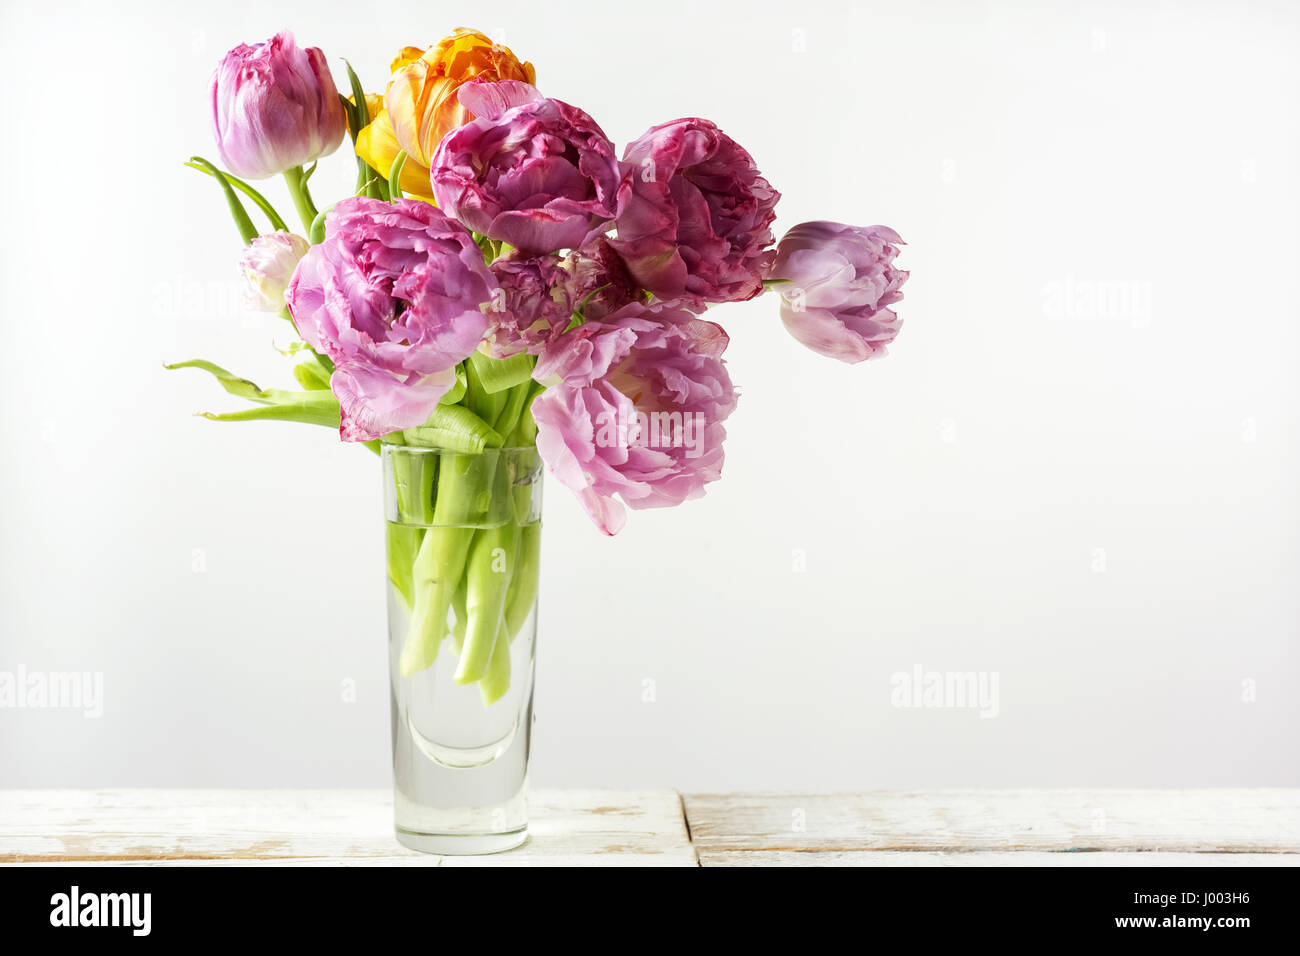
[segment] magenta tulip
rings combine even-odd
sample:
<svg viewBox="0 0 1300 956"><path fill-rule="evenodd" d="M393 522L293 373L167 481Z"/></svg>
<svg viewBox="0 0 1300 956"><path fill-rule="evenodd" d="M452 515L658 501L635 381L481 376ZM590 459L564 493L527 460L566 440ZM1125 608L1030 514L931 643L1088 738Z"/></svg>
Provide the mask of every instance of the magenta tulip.
<svg viewBox="0 0 1300 956"><path fill-rule="evenodd" d="M550 253L578 247L607 228L613 216L619 173L613 146L591 116L568 104L544 97L532 86L515 80L492 83L468 83L457 90L458 101L477 118L445 135L431 162L431 184L438 206L476 232L531 253Z"/></svg>
<svg viewBox="0 0 1300 956"><path fill-rule="evenodd" d="M618 197L617 238L611 242L638 281L661 300L694 299L704 302L738 301L754 297L762 291L762 280L774 256L771 228L779 193L763 178L749 153L711 122L690 117L655 126L626 148Z"/></svg>

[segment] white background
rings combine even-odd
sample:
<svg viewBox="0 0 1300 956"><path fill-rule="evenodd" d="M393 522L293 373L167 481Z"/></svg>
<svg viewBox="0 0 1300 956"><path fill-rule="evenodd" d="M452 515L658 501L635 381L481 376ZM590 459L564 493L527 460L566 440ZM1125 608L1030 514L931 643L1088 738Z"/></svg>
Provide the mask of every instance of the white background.
<svg viewBox="0 0 1300 956"><path fill-rule="evenodd" d="M904 328L888 359L853 368L807 353L784 333L771 298L719 310L743 402L730 424L726 473L705 499L670 512L636 512L620 538L604 540L556 482L547 491L535 784L810 789L927 786L1299 785L1297 391L1300 125L1297 9L1270 3L952 4L489 4L475 17L447 3L76 3L3 0L0 48L7 92L0 166L0 670L102 671L105 711L98 721L60 710L0 710L0 786L386 786L388 715L378 461L307 425L206 423L191 411L240 407L199 372L163 372L162 362L203 356L267 384L293 384L272 343L289 340L283 323L241 311L233 264L239 243L214 183L180 164L193 153L214 156L206 104L209 73L226 48L288 27L379 91L395 50L475 25L533 61L544 92L587 108L620 146L654 123L692 113L713 119L751 151L783 197L777 231L813 217L892 225L906 238ZM892 707L890 676L914 669L998 673L1000 713ZM324 163L313 185L322 203L348 190L356 169L344 150ZM268 191L290 213L282 185Z"/></svg>

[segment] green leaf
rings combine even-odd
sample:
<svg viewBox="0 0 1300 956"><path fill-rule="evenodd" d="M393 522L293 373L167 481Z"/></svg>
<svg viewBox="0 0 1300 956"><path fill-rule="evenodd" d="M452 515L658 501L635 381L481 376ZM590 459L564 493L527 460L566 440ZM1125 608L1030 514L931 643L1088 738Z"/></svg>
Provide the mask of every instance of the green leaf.
<svg viewBox="0 0 1300 956"><path fill-rule="evenodd" d="M452 405L459 403L464 396L467 389L467 374L463 363L456 366L456 383L452 387L440 400L440 404Z"/></svg>
<svg viewBox="0 0 1300 956"><path fill-rule="evenodd" d="M469 358L478 384L485 392L492 394L509 389L530 380L536 360L525 352L505 359L495 359L479 351L475 351Z"/></svg>
<svg viewBox="0 0 1300 956"><path fill-rule="evenodd" d="M354 143L358 131L361 128L357 121L357 112L355 107L350 99L342 94L338 94L339 101L345 112L349 134Z"/></svg>
<svg viewBox="0 0 1300 956"><path fill-rule="evenodd" d="M291 403L256 406L229 413L199 412L198 416L213 421L230 422L264 420L286 421L313 424L338 429L340 425L340 412L337 400L329 392L310 392L300 394L307 397Z"/></svg>
<svg viewBox="0 0 1300 956"><path fill-rule="evenodd" d="M275 401L271 396L273 390L264 390L251 381L236 375L223 368L205 360L195 359L187 361L163 365L167 370L174 370L184 368L196 368L209 372L229 394L270 405Z"/></svg>
<svg viewBox="0 0 1300 956"><path fill-rule="evenodd" d="M363 87L350 62L344 59L355 106L348 110L349 124L349 132L355 149L356 138L361 129L368 125L371 119ZM377 199L388 199L387 190L381 179L379 171L373 169L359 154L356 158L358 166L358 176L354 195L364 194Z"/></svg>
<svg viewBox="0 0 1300 956"><path fill-rule="evenodd" d="M290 231L284 220L265 197L247 183L227 173L222 174L230 185L247 195L262 211L267 217L273 229L279 231ZM214 175L212 169L191 160L183 165L211 176Z"/></svg>
<svg viewBox="0 0 1300 956"><path fill-rule="evenodd" d="M320 361L320 356L313 352L309 351L293 366L293 373L296 379L303 388L309 390L320 390L329 389L329 383L331 374Z"/></svg>
<svg viewBox="0 0 1300 956"><path fill-rule="evenodd" d="M340 413L337 399L326 389L299 391L261 388L251 381L237 376L225 369L204 360L194 360L166 365L167 369L196 368L211 373L227 393L260 404L255 407L228 413L200 412L199 416L215 421L283 420L300 422L338 428L340 423Z"/></svg>
<svg viewBox="0 0 1300 956"><path fill-rule="evenodd" d="M481 418L462 405L439 405L424 425L403 431L402 436L406 444L471 454L481 453L486 447L501 447L502 437Z"/></svg>
<svg viewBox="0 0 1300 956"><path fill-rule="evenodd" d="M352 134L355 140L355 133L368 124L371 120L363 87L359 78L348 60L344 60L352 92L355 113L357 122L356 129Z"/></svg>
<svg viewBox="0 0 1300 956"><path fill-rule="evenodd" d="M202 157L192 156L188 165L196 165L217 179L226 197L230 211L242 238L247 245L258 235L258 231L252 222L242 204L236 195L230 181L217 167Z"/></svg>

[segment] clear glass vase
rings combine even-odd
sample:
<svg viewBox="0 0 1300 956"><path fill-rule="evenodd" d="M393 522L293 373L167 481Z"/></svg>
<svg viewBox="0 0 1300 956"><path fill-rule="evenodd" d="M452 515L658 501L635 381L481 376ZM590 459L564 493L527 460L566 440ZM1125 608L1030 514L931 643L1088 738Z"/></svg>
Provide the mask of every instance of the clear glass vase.
<svg viewBox="0 0 1300 956"><path fill-rule="evenodd" d="M527 837L525 791L530 748L540 546L541 462L535 447L488 449L473 455L386 442L382 449L385 495L395 828L398 841L409 848L439 854L493 853L520 845Z"/></svg>

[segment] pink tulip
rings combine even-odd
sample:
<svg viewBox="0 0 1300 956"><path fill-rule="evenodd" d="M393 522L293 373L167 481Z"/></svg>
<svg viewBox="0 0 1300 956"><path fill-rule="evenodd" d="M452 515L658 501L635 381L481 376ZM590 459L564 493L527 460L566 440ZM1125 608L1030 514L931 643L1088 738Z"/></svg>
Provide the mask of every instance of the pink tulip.
<svg viewBox="0 0 1300 956"><path fill-rule="evenodd" d="M305 341L331 359L336 367L330 382L342 411L341 435L345 441L364 441L423 424L456 380L455 366L475 351L489 325L484 310L498 286L470 232L427 202L405 199L392 203L362 197L343 200L327 215L325 240L307 251L289 285L285 298L295 325Z"/></svg>
<svg viewBox="0 0 1300 956"><path fill-rule="evenodd" d="M762 177L751 155L710 121L690 117L655 126L624 150L623 179L618 192L617 238L611 241L635 279L662 300L737 301L751 298L762 292L762 279L773 258L771 225L779 193Z"/></svg>
<svg viewBox="0 0 1300 956"><path fill-rule="evenodd" d="M902 239L888 226L856 227L824 220L795 225L781 240L770 276L789 281L774 286L782 298L781 317L786 328L797 340L817 353L852 364L884 355L898 332L902 322L889 307L902 299L901 287L909 274L892 265Z"/></svg>
<svg viewBox="0 0 1300 956"><path fill-rule="evenodd" d="M551 386L534 401L532 410L538 428L537 447L555 477L573 491L598 528L607 535L616 534L625 523L626 508L669 507L702 495L706 484L720 477L723 460L724 422L736 406L736 394L722 357L728 341L723 329L683 309L630 304L599 322L588 322L566 333L543 350L533 375Z"/></svg>
<svg viewBox="0 0 1300 956"><path fill-rule="evenodd" d="M240 178L264 179L335 152L347 130L346 116L322 50L315 48L300 49L287 30L262 43L238 46L225 55L211 78L212 119L217 146L224 166Z"/></svg>
<svg viewBox="0 0 1300 956"><path fill-rule="evenodd" d="M490 268L500 287L488 312L490 326L486 337L491 355L496 358L505 358L524 352L535 354L548 342L564 331L570 321L573 311L567 286L568 275L559 256L553 255L529 257L516 252L493 260Z"/></svg>
<svg viewBox="0 0 1300 956"><path fill-rule="evenodd" d="M475 231L530 253L549 253L577 247L606 229L614 214L614 201L619 173L613 146L593 118L571 105L543 97L534 87L517 81L470 83L457 89L459 102L477 118L445 135L432 159L431 184L439 207Z"/></svg>

